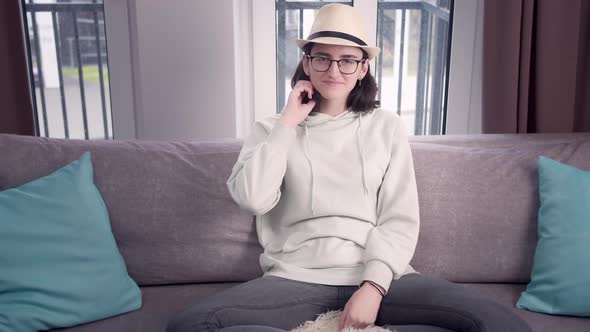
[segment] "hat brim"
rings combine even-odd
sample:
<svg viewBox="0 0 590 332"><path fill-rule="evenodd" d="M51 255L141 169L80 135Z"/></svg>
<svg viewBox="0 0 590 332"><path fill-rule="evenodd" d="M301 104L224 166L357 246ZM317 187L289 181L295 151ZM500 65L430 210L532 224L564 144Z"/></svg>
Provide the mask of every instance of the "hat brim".
<svg viewBox="0 0 590 332"><path fill-rule="evenodd" d="M321 38L316 38L312 40L296 39L296 43L299 48L303 51L304 46L310 43L315 43L333 45L348 46L357 47L363 49L368 55L369 60L373 59L379 54L380 50L378 47L364 46L359 45L351 41L345 39L334 37L319 37Z"/></svg>

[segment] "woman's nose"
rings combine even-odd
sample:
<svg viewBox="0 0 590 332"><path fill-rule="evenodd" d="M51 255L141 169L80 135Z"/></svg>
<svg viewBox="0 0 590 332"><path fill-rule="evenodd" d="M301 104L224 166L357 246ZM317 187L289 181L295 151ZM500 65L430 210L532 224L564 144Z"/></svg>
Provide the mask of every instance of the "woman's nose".
<svg viewBox="0 0 590 332"><path fill-rule="evenodd" d="M339 71L338 63L336 62L332 62L330 67L328 71L328 74L331 76L336 76L340 74L340 69Z"/></svg>

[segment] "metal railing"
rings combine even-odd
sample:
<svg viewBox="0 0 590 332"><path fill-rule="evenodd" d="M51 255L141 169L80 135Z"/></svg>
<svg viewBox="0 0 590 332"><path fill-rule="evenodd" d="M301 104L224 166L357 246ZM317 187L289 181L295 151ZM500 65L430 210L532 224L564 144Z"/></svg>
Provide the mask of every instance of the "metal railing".
<svg viewBox="0 0 590 332"><path fill-rule="evenodd" d="M73 2L47 3L36 3L32 0L22 1L23 10L28 53L33 97L36 135L41 136L38 116L39 112L43 118L44 131L45 137L50 137L48 113L48 106L46 102L46 86L44 76L44 65L41 50L37 13L50 13L52 22L60 91L61 109L65 137L70 139L70 134L64 80L63 63L61 45L62 37L66 40L70 40L70 55L69 63L77 68L79 90L81 102L82 121L84 129L84 138L89 140L89 127L87 111L87 101L84 81L83 58L94 58L98 66L102 117L102 125L105 139L113 138L109 133L110 122L107 116L107 107L105 93L105 78L103 74L103 61L106 57L106 53L101 52L101 46L106 46L104 37L100 37L100 32L104 30L104 20L99 20L98 13L104 13L104 4L93 0L93 3ZM73 36L60 36L63 32L58 27L59 23L67 19L70 14L73 27ZM82 52L81 41L89 41L96 50L95 55ZM79 24L90 24L94 36L81 36ZM39 91L40 109L37 102L36 87ZM32 26L32 32L29 28L29 15ZM105 60L104 68L108 68L108 64ZM80 17L90 15L91 19ZM39 76L36 81L35 72ZM34 86L38 80L38 87Z"/></svg>
<svg viewBox="0 0 590 332"><path fill-rule="evenodd" d="M414 131L414 135L431 135L444 134L446 125L446 97L448 89L448 77L450 46L450 31L452 16L453 0L437 0L435 1L406 1L402 2L382 1L378 2L378 13L380 26L378 30L382 31L383 25L387 24L385 10L395 10L401 12L401 21L400 54L397 97L396 112L401 115L401 91L403 84L402 65L404 61L404 46L407 11L414 10L420 12L420 40L418 61ZM376 66L380 69L376 72L379 87L381 87L382 71L381 66ZM378 46L383 49L383 33L378 33ZM383 63L383 52L381 52L378 59L378 63ZM383 91L379 89L379 100Z"/></svg>
<svg viewBox="0 0 590 332"><path fill-rule="evenodd" d="M446 106L448 86L448 78L452 16L454 0L423 0L421 1L379 1L377 15L378 27L377 44L382 50L376 60L377 64L375 74L379 89L377 100L382 100L383 93L394 93L395 91L383 91L382 87L383 71L384 41L385 25L393 23L387 20L386 11L392 10L401 11L401 27L399 44L397 86L395 111L401 115L402 108L403 64L406 57L404 43L407 37L406 22L409 11L420 11L420 39L416 80L416 95L414 125L414 135L425 135L444 134L446 123ZM290 40L286 34L287 14L288 9L299 11L299 26L297 38L304 38L303 33L303 11L311 9L316 10L328 3L321 1L294 1L276 0L277 36L277 87L278 91L277 108L277 114L282 108L285 101L285 92L287 79L292 74L297 63L291 63L293 59L285 61L288 50L294 49L293 44L287 44ZM343 1L339 3L351 4L351 1ZM281 64L288 62L286 66Z"/></svg>

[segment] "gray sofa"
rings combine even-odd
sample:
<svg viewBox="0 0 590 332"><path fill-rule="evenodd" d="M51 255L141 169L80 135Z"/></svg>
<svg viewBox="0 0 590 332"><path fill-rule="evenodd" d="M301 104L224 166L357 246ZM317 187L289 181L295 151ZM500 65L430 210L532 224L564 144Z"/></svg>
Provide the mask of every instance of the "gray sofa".
<svg viewBox="0 0 590 332"><path fill-rule="evenodd" d="M254 217L238 208L227 191L226 181L242 145L242 140L223 140L212 142L94 141L52 139L0 134L0 189L11 188L45 175L79 157L83 151L91 151L96 183L107 205L114 234L131 276L142 287L143 307L138 311L63 330L68 332L97 331L164 331L167 319L192 302L226 288L261 275L257 257L261 252L254 226ZM538 207L537 156L542 155L585 169L590 169L590 133L573 134L487 135L411 137L421 209L421 234L412 264L419 272L440 277L475 288L511 308L528 321L535 331L590 331L590 319L540 314L517 309L513 306L529 280L536 242L536 219Z"/></svg>

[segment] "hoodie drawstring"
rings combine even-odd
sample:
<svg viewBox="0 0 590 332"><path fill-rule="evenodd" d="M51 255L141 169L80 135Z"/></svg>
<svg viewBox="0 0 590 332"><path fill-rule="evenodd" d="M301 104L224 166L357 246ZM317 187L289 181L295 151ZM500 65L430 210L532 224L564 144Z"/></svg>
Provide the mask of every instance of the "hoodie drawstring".
<svg viewBox="0 0 590 332"><path fill-rule="evenodd" d="M364 147L363 142L362 121L363 113L362 113L358 115L359 128L360 144L360 149L362 168L362 176L364 188L365 195L368 195L368 190L366 176L365 168Z"/></svg>
<svg viewBox="0 0 590 332"><path fill-rule="evenodd" d="M315 186L315 177L313 167L309 138L308 127L306 123L305 128L305 134L307 149L308 154L307 155L310 166L311 172L312 181L311 200L311 213L313 217L315 210L314 202Z"/></svg>

